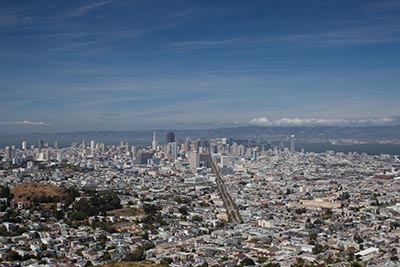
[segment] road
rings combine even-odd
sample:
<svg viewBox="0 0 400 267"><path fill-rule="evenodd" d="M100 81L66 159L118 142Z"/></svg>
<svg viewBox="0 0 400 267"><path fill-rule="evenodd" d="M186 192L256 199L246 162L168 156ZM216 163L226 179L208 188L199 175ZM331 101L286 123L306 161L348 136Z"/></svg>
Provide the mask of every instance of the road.
<svg viewBox="0 0 400 267"><path fill-rule="evenodd" d="M214 171L216 177L216 181L217 187L219 192L228 216L228 222L236 224L240 224L244 222L239 212L239 210L236 204L228 192L226 188L226 186L210 154L209 158L212 170Z"/></svg>

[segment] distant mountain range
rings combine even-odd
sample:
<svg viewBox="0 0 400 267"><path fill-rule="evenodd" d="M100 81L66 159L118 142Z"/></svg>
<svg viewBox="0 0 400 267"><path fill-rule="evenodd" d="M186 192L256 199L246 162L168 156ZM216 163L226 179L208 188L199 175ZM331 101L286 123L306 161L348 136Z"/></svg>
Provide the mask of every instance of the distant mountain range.
<svg viewBox="0 0 400 267"><path fill-rule="evenodd" d="M287 143L291 134L295 134L297 143L319 143L342 144L400 144L400 125L392 126L378 126L350 127L328 126L297 126L285 127L259 126L231 127L212 129L196 130L156 130L157 138L160 144L165 143L166 139L166 133L169 131L175 132L177 141L183 141L188 137L192 139L201 138L207 139L221 137L227 137L240 142L275 143ZM87 142L93 140L107 144L119 144L121 140L128 141L130 144L139 146L150 145L153 134L153 130L138 130L136 131L88 131L57 133L38 133L16 134L0 134L0 146L13 145L20 146L22 140L27 141L29 145L33 144L37 146L39 138L40 139L52 146L55 140L60 146L68 146L74 143L80 143L84 140Z"/></svg>

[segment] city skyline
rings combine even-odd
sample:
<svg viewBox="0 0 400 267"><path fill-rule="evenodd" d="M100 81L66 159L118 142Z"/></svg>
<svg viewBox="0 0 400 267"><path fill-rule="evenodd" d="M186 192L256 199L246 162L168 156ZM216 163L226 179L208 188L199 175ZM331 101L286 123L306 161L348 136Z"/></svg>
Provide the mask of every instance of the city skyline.
<svg viewBox="0 0 400 267"><path fill-rule="evenodd" d="M239 125L287 126L318 125L391 125L399 123L399 52L400 30L397 26L399 21L400 5L394 1L309 1L305 4L297 1L256 1L251 4L237 1L172 1L168 6L159 1L69 1L13 2L0 4L0 36L3 41L0 45L0 76L1 82L0 115L0 132L60 132L64 131L208 128Z"/></svg>

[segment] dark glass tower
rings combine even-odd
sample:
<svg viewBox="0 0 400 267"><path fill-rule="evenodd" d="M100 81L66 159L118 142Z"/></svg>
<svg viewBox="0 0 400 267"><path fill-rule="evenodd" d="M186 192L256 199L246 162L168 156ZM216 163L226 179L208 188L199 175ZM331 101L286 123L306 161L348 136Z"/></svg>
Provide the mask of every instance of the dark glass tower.
<svg viewBox="0 0 400 267"><path fill-rule="evenodd" d="M175 142L175 134L172 132L168 132L167 135L167 143Z"/></svg>

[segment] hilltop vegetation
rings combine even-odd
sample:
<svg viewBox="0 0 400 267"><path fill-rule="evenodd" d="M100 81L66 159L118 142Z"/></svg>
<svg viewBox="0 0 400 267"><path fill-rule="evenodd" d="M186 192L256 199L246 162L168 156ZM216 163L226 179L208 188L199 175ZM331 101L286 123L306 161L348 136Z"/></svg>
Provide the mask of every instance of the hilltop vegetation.
<svg viewBox="0 0 400 267"><path fill-rule="evenodd" d="M34 183L24 183L11 188L10 190L14 200L17 202L31 203L35 204L40 203L47 203L62 202L67 205L69 205L74 201L75 197L79 195L77 191L73 189L65 189L65 188L50 184Z"/></svg>

